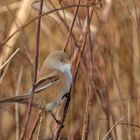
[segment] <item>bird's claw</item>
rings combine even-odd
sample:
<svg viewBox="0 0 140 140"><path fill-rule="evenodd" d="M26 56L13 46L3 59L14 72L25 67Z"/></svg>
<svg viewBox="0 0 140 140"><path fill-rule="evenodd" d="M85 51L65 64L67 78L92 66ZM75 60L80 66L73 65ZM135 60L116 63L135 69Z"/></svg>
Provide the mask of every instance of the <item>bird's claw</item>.
<svg viewBox="0 0 140 140"><path fill-rule="evenodd" d="M62 101L65 97L68 98L70 97L70 92L67 93L62 96Z"/></svg>
<svg viewBox="0 0 140 140"><path fill-rule="evenodd" d="M56 119L55 122L56 120L57 124L61 126L62 127L64 127L63 123L59 120Z"/></svg>

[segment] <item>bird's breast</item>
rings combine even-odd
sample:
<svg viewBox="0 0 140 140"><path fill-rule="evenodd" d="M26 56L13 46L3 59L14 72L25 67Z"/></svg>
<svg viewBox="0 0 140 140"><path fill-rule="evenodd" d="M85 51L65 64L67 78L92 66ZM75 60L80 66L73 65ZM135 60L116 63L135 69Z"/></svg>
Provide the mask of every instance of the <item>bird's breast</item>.
<svg viewBox="0 0 140 140"><path fill-rule="evenodd" d="M65 71L64 72L66 80L64 81L66 81L65 84L65 93L70 91L71 86L72 82L72 76L71 69L69 69Z"/></svg>

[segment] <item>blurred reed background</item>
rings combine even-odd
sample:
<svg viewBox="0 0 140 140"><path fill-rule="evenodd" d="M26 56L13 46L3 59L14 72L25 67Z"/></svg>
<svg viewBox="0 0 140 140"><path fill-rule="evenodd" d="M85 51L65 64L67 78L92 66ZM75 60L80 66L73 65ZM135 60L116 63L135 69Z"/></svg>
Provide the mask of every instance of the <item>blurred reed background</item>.
<svg viewBox="0 0 140 140"><path fill-rule="evenodd" d="M80 61L80 66L78 70L77 77L72 94L72 96L65 123L60 136L60 140L88 140L100 140L104 139L123 140L140 140L140 113L139 109L140 105L140 46L140 0L80 0L81 8L79 4L78 13L75 14L76 5L79 0L46 0L44 2L43 13L59 8L63 8L61 10L53 12L42 17L41 28L40 50L39 55L39 67L40 67L47 55L54 50L64 49L68 40L68 43L66 50L70 57L75 58L75 62L72 67L75 71L75 66L79 55ZM39 7L37 3L32 4L33 0L0 0L0 98L9 97L22 94L29 90L32 85L36 37L37 23L35 19L31 24L28 24L31 20L37 16ZM22 130L27 108L25 105L6 104L4 105L0 105L0 140L18 140ZM53 139L54 132L56 128L56 124L50 115L43 115L40 120L32 139L47 140ZM16 53L3 68L2 66L6 61L16 50ZM74 23L72 33L69 32L73 21ZM64 9L71 5L74 7ZM18 31L15 35L11 35L16 31ZM69 41L67 35L70 34ZM82 6L84 5L88 5L90 7ZM72 18L76 15L76 19ZM83 51L81 50L83 46Z"/></svg>

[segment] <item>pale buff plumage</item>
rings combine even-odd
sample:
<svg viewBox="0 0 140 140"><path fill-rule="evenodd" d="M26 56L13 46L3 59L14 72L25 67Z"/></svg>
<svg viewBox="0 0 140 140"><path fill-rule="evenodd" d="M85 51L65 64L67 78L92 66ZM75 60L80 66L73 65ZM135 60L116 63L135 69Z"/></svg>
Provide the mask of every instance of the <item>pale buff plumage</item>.
<svg viewBox="0 0 140 140"><path fill-rule="evenodd" d="M44 109L47 111L52 111L57 105L61 103L62 99L63 96L70 91L71 83L72 83L71 64L69 60L68 61L68 56L62 51L56 51L54 52L53 52L47 57L42 66L38 75L38 79L39 79L36 84L35 94L34 95L32 105L37 108ZM0 104L2 103L6 103L17 102L23 104L28 104L29 102L29 96L31 95L30 92L28 94L21 96L13 97L0 100Z"/></svg>

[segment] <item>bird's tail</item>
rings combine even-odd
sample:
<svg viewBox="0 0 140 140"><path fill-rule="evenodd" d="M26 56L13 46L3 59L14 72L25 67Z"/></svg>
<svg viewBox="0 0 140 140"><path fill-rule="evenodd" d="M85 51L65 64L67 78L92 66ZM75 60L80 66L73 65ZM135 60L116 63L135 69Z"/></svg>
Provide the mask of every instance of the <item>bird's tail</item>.
<svg viewBox="0 0 140 140"><path fill-rule="evenodd" d="M23 104L28 104L29 100L29 95L20 95L22 96L17 96L3 99L0 99L0 104L10 103L17 102Z"/></svg>

